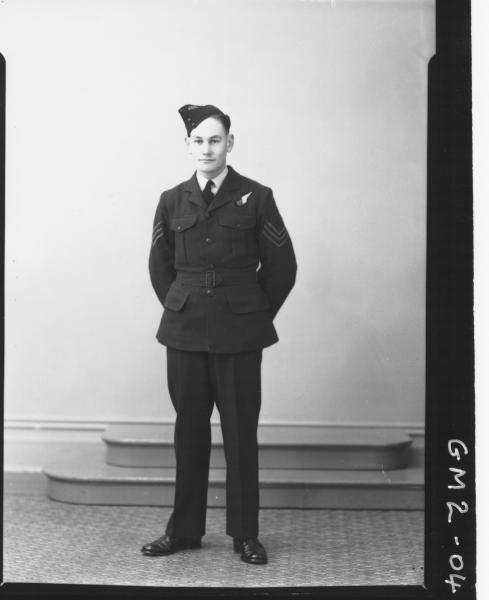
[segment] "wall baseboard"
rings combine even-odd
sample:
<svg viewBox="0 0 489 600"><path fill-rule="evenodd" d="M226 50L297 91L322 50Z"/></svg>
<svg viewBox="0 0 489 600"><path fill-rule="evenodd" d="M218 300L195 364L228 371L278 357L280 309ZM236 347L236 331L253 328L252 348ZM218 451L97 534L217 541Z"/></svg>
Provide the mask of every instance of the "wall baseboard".
<svg viewBox="0 0 489 600"><path fill-rule="evenodd" d="M129 419L121 418L99 419L82 419L73 418L65 419L38 417L32 418L14 417L4 419L5 430L21 429L52 430L86 430L101 431L112 424L125 425L135 424L142 425L156 425L172 423L172 419L155 419L147 418ZM305 420L297 421L276 420L272 421L260 419L260 424L270 426L294 426L327 427L357 427L361 428L380 427L401 429L405 431L424 432L424 422L406 422L392 421L388 422L368 421L359 422L355 421L334 421L320 420L310 421ZM219 423L219 417L213 417L211 421L214 425Z"/></svg>

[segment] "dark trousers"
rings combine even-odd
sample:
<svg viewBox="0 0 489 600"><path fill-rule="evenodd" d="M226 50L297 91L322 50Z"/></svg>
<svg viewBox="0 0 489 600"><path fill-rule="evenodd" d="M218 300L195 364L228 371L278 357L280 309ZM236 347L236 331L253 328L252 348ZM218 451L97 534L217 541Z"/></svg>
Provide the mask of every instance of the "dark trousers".
<svg viewBox="0 0 489 600"><path fill-rule="evenodd" d="M257 428L261 402L261 350L229 354L217 354L183 351L168 347L167 352L168 385L171 399L176 411L176 419L174 437L176 460L176 479L174 509L167 526L167 533L174 536L199 537L205 534L205 529L211 436L210 417L215 403L219 410L227 469L226 474L226 534L235 537L257 537L259 501Z"/></svg>

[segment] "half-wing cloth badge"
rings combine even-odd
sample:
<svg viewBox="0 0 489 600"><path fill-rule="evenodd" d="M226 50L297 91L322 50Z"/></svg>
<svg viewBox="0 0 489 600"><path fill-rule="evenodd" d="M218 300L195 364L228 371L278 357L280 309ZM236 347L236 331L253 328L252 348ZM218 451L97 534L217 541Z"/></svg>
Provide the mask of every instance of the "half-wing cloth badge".
<svg viewBox="0 0 489 600"><path fill-rule="evenodd" d="M249 192L236 201L236 205L242 207L240 206L244 206L247 202L249 197L252 193L253 192Z"/></svg>

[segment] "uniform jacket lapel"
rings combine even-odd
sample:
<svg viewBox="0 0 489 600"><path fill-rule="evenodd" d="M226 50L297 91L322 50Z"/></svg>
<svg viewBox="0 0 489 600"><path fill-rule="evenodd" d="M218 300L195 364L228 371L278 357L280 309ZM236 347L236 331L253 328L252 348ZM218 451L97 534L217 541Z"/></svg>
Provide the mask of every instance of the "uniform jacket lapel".
<svg viewBox="0 0 489 600"><path fill-rule="evenodd" d="M237 190L241 189L242 178L232 167L228 166L228 173L219 190L208 208L206 203L203 198L197 178L196 173L184 184L184 190L189 193L188 201L206 210L212 211L222 206L232 200L238 197Z"/></svg>
<svg viewBox="0 0 489 600"><path fill-rule="evenodd" d="M210 211L217 209L229 202L239 195L235 192L241 188L242 178L234 169L228 165L228 173L215 197L213 199L209 207Z"/></svg>
<svg viewBox="0 0 489 600"><path fill-rule="evenodd" d="M190 193L189 194L188 201L206 210L207 206L200 189L195 172L192 177L184 183L184 190Z"/></svg>

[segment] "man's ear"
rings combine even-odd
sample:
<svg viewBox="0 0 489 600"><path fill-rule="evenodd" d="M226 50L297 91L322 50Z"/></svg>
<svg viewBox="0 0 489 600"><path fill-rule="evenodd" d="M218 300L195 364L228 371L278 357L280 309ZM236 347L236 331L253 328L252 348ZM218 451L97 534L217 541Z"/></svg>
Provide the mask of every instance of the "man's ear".
<svg viewBox="0 0 489 600"><path fill-rule="evenodd" d="M234 145L234 133L233 135L232 133L228 135L227 144L227 152L231 152L232 149Z"/></svg>
<svg viewBox="0 0 489 600"><path fill-rule="evenodd" d="M185 144L187 148L188 151L190 148L190 139L187 135L184 139Z"/></svg>

